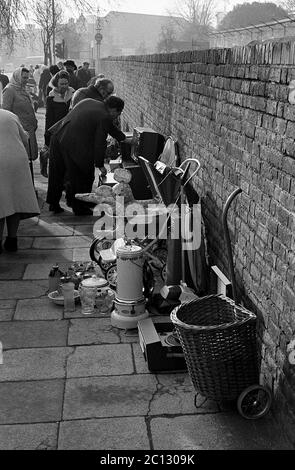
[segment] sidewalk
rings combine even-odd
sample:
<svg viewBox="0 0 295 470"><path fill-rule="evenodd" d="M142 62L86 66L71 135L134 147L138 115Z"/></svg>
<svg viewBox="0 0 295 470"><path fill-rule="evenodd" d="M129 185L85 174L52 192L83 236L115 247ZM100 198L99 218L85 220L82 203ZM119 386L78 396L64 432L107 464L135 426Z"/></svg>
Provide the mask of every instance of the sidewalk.
<svg viewBox="0 0 295 470"><path fill-rule="evenodd" d="M290 448L281 435L270 412L265 418L254 422L243 419L235 409L221 408L209 400L201 409L194 408L194 391L187 374L151 374L147 367L136 335L111 327L109 317L96 314L90 317L82 316L79 305L73 314L63 315L63 308L50 302L46 294L49 270L56 261L62 268L74 261L88 261L94 217L75 217L64 204L65 213L53 216L44 201L48 181L39 174L39 159L34 164L35 180L42 216L22 221L19 233L19 251L15 253L3 253L0 257L0 340L3 344L3 363L0 367L0 449L26 449L173 450L286 449ZM39 143L42 143L44 108L39 113Z"/></svg>

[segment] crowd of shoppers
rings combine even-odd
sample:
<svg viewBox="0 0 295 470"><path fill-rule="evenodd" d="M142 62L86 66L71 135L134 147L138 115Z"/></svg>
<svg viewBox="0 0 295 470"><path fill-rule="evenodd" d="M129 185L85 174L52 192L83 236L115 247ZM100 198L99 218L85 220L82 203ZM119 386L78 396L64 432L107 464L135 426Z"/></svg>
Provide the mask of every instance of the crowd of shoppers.
<svg viewBox="0 0 295 470"><path fill-rule="evenodd" d="M0 134L5 134L6 127L11 124L9 139L4 143L0 140L0 202L2 211L0 211L0 241L6 221L8 237L3 246L9 251L17 250L16 234L19 221L23 218L38 214L39 210L30 172L29 159L34 160L39 156L36 138L37 120L31 94L28 88L30 81L34 82L35 91L39 97L39 106L45 105L45 122L44 145L40 152L40 160L41 174L48 178L47 202L50 210L56 213L63 212L59 201L65 190L67 203L76 215L93 214L89 206L75 198L76 193L91 192L95 174L95 167L99 168L102 176L106 174L104 163L108 134L118 141L124 140L127 136L118 128L118 119L124 107L124 100L112 95L114 91L113 82L102 75L91 77L89 63L85 62L78 69L74 61L68 59L63 63L48 67L42 65L27 68L23 65L14 72L8 84L5 79L3 86L2 107L0 118ZM11 190L17 188L13 193L5 190L7 184Z"/></svg>

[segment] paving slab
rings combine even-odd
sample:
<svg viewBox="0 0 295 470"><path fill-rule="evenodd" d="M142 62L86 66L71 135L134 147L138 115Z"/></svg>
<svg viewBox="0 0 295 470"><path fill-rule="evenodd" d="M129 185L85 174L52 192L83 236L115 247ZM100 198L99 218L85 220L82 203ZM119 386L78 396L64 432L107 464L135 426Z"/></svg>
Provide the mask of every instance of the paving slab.
<svg viewBox="0 0 295 470"><path fill-rule="evenodd" d="M60 428L58 446L58 450L135 450L150 449L146 426L144 418L138 417L132 418L98 419L69 421L61 422Z"/></svg>
<svg viewBox="0 0 295 470"><path fill-rule="evenodd" d="M1 324L0 329L0 339L3 345L3 350L12 349L48 347L67 346L68 325L68 321L63 320L61 321L17 321Z"/></svg>
<svg viewBox="0 0 295 470"><path fill-rule="evenodd" d="M26 349L8 350L3 352L3 363L0 368L0 382L10 381L37 380L59 378L64 378L66 371L66 362L68 357L72 352L72 348L61 347L57 348L40 348Z"/></svg>
<svg viewBox="0 0 295 470"><path fill-rule="evenodd" d="M57 443L58 423L47 423L45 424L28 424L6 425L0 426L0 450L55 450L57 447Z"/></svg>
<svg viewBox="0 0 295 470"><path fill-rule="evenodd" d="M48 279L49 273L54 263L47 263L41 264L35 263L31 263L27 265L23 275L23 280L31 280L44 279ZM58 263L61 270L64 272L69 268L70 262L66 262L68 263Z"/></svg>
<svg viewBox="0 0 295 470"><path fill-rule="evenodd" d="M89 248L92 240L92 238L84 236L75 236L67 237L69 236L62 237L57 236L53 237L47 237L37 238L34 240L33 247L35 249L48 249L81 248Z"/></svg>
<svg viewBox="0 0 295 470"><path fill-rule="evenodd" d="M25 272L26 264L21 264L16 262L13 264L9 264L0 262L0 280L13 280L22 279L24 272Z"/></svg>
<svg viewBox="0 0 295 470"><path fill-rule="evenodd" d="M88 248L73 248L73 261L80 261L82 262L87 261L91 261L91 259L89 253L90 246L91 242L90 242L88 246Z"/></svg>
<svg viewBox="0 0 295 470"><path fill-rule="evenodd" d="M63 420L104 417L135 416L146 416L149 410L149 404L157 388L157 381L155 377L151 375L131 375L127 376L101 377L67 379L66 384L64 403L63 416Z"/></svg>
<svg viewBox="0 0 295 470"><path fill-rule="evenodd" d="M132 348L134 357L135 367L136 373L141 374L149 374L150 372L148 368L148 366L140 346L138 343L134 343L133 345L132 343Z"/></svg>
<svg viewBox="0 0 295 470"><path fill-rule="evenodd" d="M99 311L95 314L91 315L91 317L82 314L80 306L78 306L75 312L72 312L69 334L69 345L79 345L112 343L129 343L138 342L138 333L134 330L122 330L111 326L111 315L100 314ZM68 318L68 313L64 316ZM75 320L73 314L75 314L76 319ZM78 319L79 316L83 318Z"/></svg>
<svg viewBox="0 0 295 470"><path fill-rule="evenodd" d="M173 374L157 374L156 376L158 381L157 390L153 397L153 399L150 404L149 415L174 414L188 414L211 413L217 413L219 410L217 403L211 400L206 400L202 407L196 408L194 404L195 392L194 388L191 383L188 373Z"/></svg>
<svg viewBox="0 0 295 470"><path fill-rule="evenodd" d="M98 345L107 343L112 344L121 342L118 329L113 328L111 325L109 316L108 318L100 317L102 318L92 318L74 319L70 321L68 344L71 345L87 345L94 344Z"/></svg>
<svg viewBox="0 0 295 470"><path fill-rule="evenodd" d="M23 299L36 298L40 297L45 294L48 287L48 281L37 280L33 282L34 281L30 281L17 280L13 281L0 281L0 299Z"/></svg>
<svg viewBox="0 0 295 470"><path fill-rule="evenodd" d="M93 238L93 228L94 224L88 224L84 225L76 225L72 228L74 228L74 235L76 236L81 235L85 235L89 236Z"/></svg>
<svg viewBox="0 0 295 470"><path fill-rule="evenodd" d="M269 415L259 420L246 420L237 414L228 414L221 413L217 414L212 414L192 416L186 416L166 418L153 418L150 423L153 446L155 450L281 450L285 450L289 448L279 430L274 423L273 419Z"/></svg>
<svg viewBox="0 0 295 470"><path fill-rule="evenodd" d="M30 299L18 300L16 308L14 318L14 320L61 320L63 317L63 306L56 305L45 296L37 299Z"/></svg>
<svg viewBox="0 0 295 470"><path fill-rule="evenodd" d="M0 302L0 308L5 309L12 309L16 307L17 301L18 300L12 299L1 299Z"/></svg>
<svg viewBox="0 0 295 470"><path fill-rule="evenodd" d="M19 230L20 230L24 227L29 227L33 226L38 225L41 219L40 220L40 216L35 216L35 217L24 219L20 221Z"/></svg>
<svg viewBox="0 0 295 470"><path fill-rule="evenodd" d="M44 422L55 422L61 420L63 394L64 390L64 380L43 380L45 381L21 382L0 383L0 424L13 424Z"/></svg>
<svg viewBox="0 0 295 470"><path fill-rule="evenodd" d="M138 330L136 329L132 329L126 330L118 329L119 334L122 343L138 343L139 341Z"/></svg>
<svg viewBox="0 0 295 470"><path fill-rule="evenodd" d="M112 345L106 345L90 346L76 347L74 353L69 357L67 365L67 377L80 377L95 376L114 375L131 374L134 372L131 349L130 345L126 344L116 344Z"/></svg>
<svg viewBox="0 0 295 470"><path fill-rule="evenodd" d="M0 321L8 321L12 320L15 310L17 301L12 299L8 300L3 299L1 300L0 301Z"/></svg>
<svg viewBox="0 0 295 470"><path fill-rule="evenodd" d="M61 214L60 216L58 215L48 215L42 216L42 220L47 223L57 223L62 224L65 226L73 227L75 225L90 225L95 223L97 219L97 217L91 216L75 216L71 211L67 210L66 212Z"/></svg>
<svg viewBox="0 0 295 470"><path fill-rule="evenodd" d="M4 309L0 308L0 322L4 322L11 321L13 317L15 310L16 309Z"/></svg>
<svg viewBox="0 0 295 470"><path fill-rule="evenodd" d="M27 250L19 251L15 253L7 253L3 252L1 255L1 262L4 262L8 264L21 263L29 264L32 263L51 263L62 262L69 263L73 261L73 249L53 250L43 250L29 249Z"/></svg>
<svg viewBox="0 0 295 470"><path fill-rule="evenodd" d="M21 236L23 237L18 237L18 250L25 250L29 249L33 247L34 237L33 237Z"/></svg>
<svg viewBox="0 0 295 470"><path fill-rule="evenodd" d="M71 226L67 226L55 223L48 223L40 219L38 224L27 226L20 226L18 233L18 237L20 238L24 236L39 237L62 236L72 236L74 231L74 230Z"/></svg>
<svg viewBox="0 0 295 470"><path fill-rule="evenodd" d="M101 313L99 310L95 308L94 313L89 315L89 314L86 315L82 313L81 307L81 303L76 303L76 307L74 312L65 312L64 314L64 318L69 319L71 319L82 318L86 320L100 318L110 318L110 314Z"/></svg>

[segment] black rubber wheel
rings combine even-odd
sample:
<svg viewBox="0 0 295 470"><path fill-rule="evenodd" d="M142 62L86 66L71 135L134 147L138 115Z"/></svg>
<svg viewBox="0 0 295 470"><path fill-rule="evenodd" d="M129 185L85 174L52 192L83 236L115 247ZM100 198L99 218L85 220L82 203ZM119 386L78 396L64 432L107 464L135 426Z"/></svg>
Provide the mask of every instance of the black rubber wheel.
<svg viewBox="0 0 295 470"><path fill-rule="evenodd" d="M143 294L145 298L149 298L152 294L154 290L155 284L153 271L148 262L144 262L143 269Z"/></svg>
<svg viewBox="0 0 295 470"><path fill-rule="evenodd" d="M161 269L161 277L164 283L165 281L166 283L167 275L167 265L165 264Z"/></svg>
<svg viewBox="0 0 295 470"><path fill-rule="evenodd" d="M89 255L92 261L93 261L100 265L100 260L101 256L100 255L100 251L106 249L110 248L113 244L113 240L110 240L106 238L95 238L92 243L89 250Z"/></svg>
<svg viewBox="0 0 295 470"><path fill-rule="evenodd" d="M106 262L101 258L103 257L99 256L97 263L100 267L103 272L105 273L114 263L115 262Z"/></svg>
<svg viewBox="0 0 295 470"><path fill-rule="evenodd" d="M117 283L117 264L115 263L107 269L105 273L105 277L109 284L112 289L116 289Z"/></svg>
<svg viewBox="0 0 295 470"><path fill-rule="evenodd" d="M270 390L268 388L258 385L252 385L243 391L238 398L237 403L237 407L240 415L247 419L259 419L267 414L271 406L272 398Z"/></svg>
<svg viewBox="0 0 295 470"><path fill-rule="evenodd" d="M166 248L162 247L158 247L153 250L152 254L161 260L161 261L166 262L167 260L168 254L168 250Z"/></svg>

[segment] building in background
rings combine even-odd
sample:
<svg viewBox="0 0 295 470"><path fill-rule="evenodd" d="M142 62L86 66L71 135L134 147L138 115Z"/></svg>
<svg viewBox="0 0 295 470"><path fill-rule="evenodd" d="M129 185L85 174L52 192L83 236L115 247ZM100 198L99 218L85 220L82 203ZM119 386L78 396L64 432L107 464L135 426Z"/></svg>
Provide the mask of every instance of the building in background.
<svg viewBox="0 0 295 470"><path fill-rule="evenodd" d="M101 58L110 56L154 54L159 52L158 45L164 30L169 28L173 30L173 44L169 52L184 50L200 49L209 48L209 41L205 44L194 37L192 40L183 39L183 33L188 25L185 19L178 17L112 11L103 17L99 17L99 24L102 37L99 53ZM54 43L64 42L66 53L65 59L70 57L78 66L85 60L90 62L93 68L97 63L98 51L95 39L98 18L94 15L80 15L78 19L70 18L67 23L58 26ZM26 58L44 56L44 52L41 37L41 29L35 25L27 24L24 29L17 32L14 50L10 55L7 47L0 48L0 66L5 69L5 63L13 64L14 69L24 62L27 66Z"/></svg>
<svg viewBox="0 0 295 470"><path fill-rule="evenodd" d="M112 11L100 19L101 31L103 38L101 44L101 57L124 55L152 54L157 52L157 46L161 33L163 27L173 23L177 39L179 40L183 29L187 23L183 18L172 17L166 16ZM96 16L86 16L88 26L87 30L90 48L90 55L95 59L95 43L94 38L96 31Z"/></svg>

